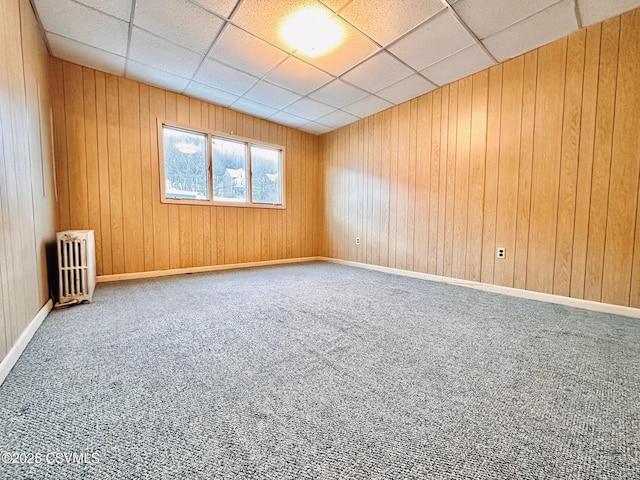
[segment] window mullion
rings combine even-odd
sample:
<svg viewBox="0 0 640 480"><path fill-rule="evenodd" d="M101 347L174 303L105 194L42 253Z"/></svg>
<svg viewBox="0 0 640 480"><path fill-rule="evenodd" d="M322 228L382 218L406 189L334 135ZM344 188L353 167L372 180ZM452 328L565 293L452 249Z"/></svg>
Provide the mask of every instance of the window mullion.
<svg viewBox="0 0 640 480"><path fill-rule="evenodd" d="M210 202L212 205L215 203L214 198L214 189L213 166L213 136L207 132L208 163L208 169L209 191Z"/></svg>
<svg viewBox="0 0 640 480"><path fill-rule="evenodd" d="M248 191L248 195L247 196L249 205L253 205L253 200L252 196L253 194L252 190L253 182L252 157L251 152L251 142L246 142L247 153L248 183L247 187Z"/></svg>

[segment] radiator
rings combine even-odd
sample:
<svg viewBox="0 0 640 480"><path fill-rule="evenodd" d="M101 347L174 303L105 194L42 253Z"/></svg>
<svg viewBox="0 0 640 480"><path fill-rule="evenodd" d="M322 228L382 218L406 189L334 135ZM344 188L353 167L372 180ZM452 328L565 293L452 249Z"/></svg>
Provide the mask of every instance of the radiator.
<svg viewBox="0 0 640 480"><path fill-rule="evenodd" d="M86 301L91 302L96 283L95 253L94 230L61 231L56 234L57 242L57 247L59 283L59 304L61 305Z"/></svg>

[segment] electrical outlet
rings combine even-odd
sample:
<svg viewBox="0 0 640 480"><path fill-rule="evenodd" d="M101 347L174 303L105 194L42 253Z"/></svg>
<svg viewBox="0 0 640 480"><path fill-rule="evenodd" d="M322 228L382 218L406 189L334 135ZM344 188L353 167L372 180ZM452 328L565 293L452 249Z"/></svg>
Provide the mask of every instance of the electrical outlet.
<svg viewBox="0 0 640 480"><path fill-rule="evenodd" d="M356 245L360 245L361 241L360 237L355 237L355 241Z"/></svg>
<svg viewBox="0 0 640 480"><path fill-rule="evenodd" d="M504 259L506 256L506 249L503 247L498 247L497 250L496 257L499 259Z"/></svg>

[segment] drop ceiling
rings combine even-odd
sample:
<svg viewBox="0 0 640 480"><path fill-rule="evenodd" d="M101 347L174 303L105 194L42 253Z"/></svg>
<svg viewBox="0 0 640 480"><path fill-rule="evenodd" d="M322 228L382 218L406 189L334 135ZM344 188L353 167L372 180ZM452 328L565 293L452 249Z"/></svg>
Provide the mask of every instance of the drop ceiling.
<svg viewBox="0 0 640 480"><path fill-rule="evenodd" d="M242 0L32 0L43 28L51 54L56 57L167 89L315 134L321 134L421 95L441 86L560 38L582 28L640 6L640 0ZM312 58L291 48L279 37L278 30L289 13L311 5L319 6L334 15L346 33L344 42L330 53Z"/></svg>

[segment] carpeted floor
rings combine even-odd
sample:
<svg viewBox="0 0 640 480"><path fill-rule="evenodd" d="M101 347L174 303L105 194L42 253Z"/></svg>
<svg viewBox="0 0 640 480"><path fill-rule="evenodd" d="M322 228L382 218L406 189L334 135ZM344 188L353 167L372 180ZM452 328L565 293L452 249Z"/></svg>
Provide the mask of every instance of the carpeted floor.
<svg viewBox="0 0 640 480"><path fill-rule="evenodd" d="M93 304L51 312L0 389L0 479L102 479L115 478L164 479L640 479L640 320L598 313L326 263L312 263L98 285Z"/></svg>

